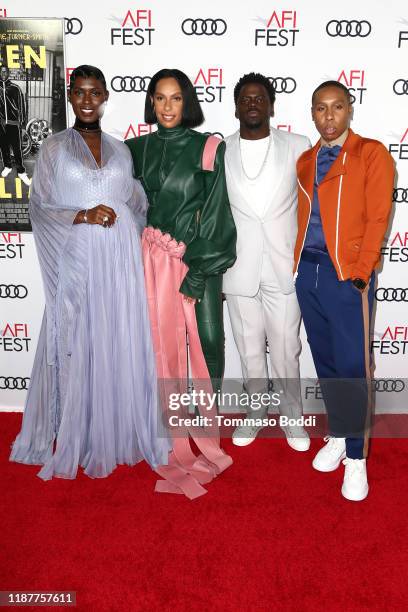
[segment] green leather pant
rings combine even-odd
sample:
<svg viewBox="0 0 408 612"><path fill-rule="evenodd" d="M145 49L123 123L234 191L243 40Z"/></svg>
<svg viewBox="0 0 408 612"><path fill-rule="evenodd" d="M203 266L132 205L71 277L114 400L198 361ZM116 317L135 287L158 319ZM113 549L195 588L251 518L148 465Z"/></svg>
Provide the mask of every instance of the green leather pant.
<svg viewBox="0 0 408 612"><path fill-rule="evenodd" d="M207 277L205 292L202 300L196 303L195 308L199 334L204 355L215 392L220 389L224 370L225 357L224 344L223 308L222 299L222 275Z"/></svg>

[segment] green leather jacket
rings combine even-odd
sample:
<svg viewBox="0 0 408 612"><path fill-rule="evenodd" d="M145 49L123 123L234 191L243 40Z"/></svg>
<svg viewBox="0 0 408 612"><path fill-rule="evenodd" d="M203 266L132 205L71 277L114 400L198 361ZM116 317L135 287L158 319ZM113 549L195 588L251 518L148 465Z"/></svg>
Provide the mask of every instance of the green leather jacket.
<svg viewBox="0 0 408 612"><path fill-rule="evenodd" d="M224 273L236 260L236 231L228 199L224 165L225 142L218 146L213 172L202 170L202 155L207 136L191 129L179 126L175 128L167 129L159 125L157 132L125 141L132 154L135 177L140 180L146 192L149 204L147 215L147 224L169 234L178 241L183 241L187 246L183 261L189 266L189 270L180 288L181 293L200 300L204 295L206 277Z"/></svg>

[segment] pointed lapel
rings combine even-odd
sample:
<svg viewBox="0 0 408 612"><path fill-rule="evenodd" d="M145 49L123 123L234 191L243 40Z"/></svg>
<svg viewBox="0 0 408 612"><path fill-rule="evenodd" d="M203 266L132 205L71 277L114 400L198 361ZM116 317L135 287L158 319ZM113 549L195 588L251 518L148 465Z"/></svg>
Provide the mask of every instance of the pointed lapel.
<svg viewBox="0 0 408 612"><path fill-rule="evenodd" d="M287 163L288 152L289 148L287 139L282 137L281 132L277 129L271 127L271 134L273 139L271 149L269 155L267 170L268 174L269 192L268 198L269 202L265 209L263 217L266 217L282 184L285 172L285 168Z"/></svg>
<svg viewBox="0 0 408 612"><path fill-rule="evenodd" d="M239 141L240 134L238 129L233 135L228 138L225 159L225 163L227 167L227 171L231 179L232 183L231 188L237 191L239 196L238 198L233 198L232 205L242 210L245 214L249 214L253 217L259 219L247 199L244 191L242 187L245 178L242 167L241 156Z"/></svg>
<svg viewBox="0 0 408 612"><path fill-rule="evenodd" d="M338 176L347 174L346 165L343 162L345 152L346 153L351 155L360 156L361 152L361 137L354 133L350 127L349 132L346 140L345 141L337 158L326 175L322 180L321 183L328 181Z"/></svg>
<svg viewBox="0 0 408 612"><path fill-rule="evenodd" d="M343 165L344 152L345 151L341 150L336 160L335 160L327 173L320 182L320 184L324 183L338 176L346 174L346 169L344 163Z"/></svg>
<svg viewBox="0 0 408 612"><path fill-rule="evenodd" d="M297 177L302 189L307 193L312 203L313 198L314 182L317 153L320 147L320 139L314 147L304 152L299 159L297 163Z"/></svg>

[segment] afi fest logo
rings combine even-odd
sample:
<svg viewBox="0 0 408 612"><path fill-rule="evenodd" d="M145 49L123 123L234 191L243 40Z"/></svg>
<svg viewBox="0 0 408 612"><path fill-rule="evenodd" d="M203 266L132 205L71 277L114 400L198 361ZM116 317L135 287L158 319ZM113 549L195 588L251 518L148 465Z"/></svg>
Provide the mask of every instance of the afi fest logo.
<svg viewBox="0 0 408 612"><path fill-rule="evenodd" d="M404 45L405 46L408 42L408 20L401 18L400 17L399 23L403 25L404 26L404 30L400 30L399 32L398 39L398 48L400 48Z"/></svg>
<svg viewBox="0 0 408 612"><path fill-rule="evenodd" d="M65 71L65 75L67 87L69 85L71 73L73 72L74 68L75 67L66 67Z"/></svg>
<svg viewBox="0 0 408 612"><path fill-rule="evenodd" d="M133 11L128 10L121 24L120 28L111 28L111 45L115 45L118 44L124 46L133 45L140 46L144 45L151 46L152 42L152 34L155 30L152 26L152 11L149 9L138 9Z"/></svg>
<svg viewBox="0 0 408 612"><path fill-rule="evenodd" d="M7 323L1 328L0 339L0 350L7 352L28 352L31 339L29 335L28 324L26 323Z"/></svg>
<svg viewBox="0 0 408 612"><path fill-rule="evenodd" d="M226 88L223 84L223 68L200 68L196 76L193 80L193 82L199 101L209 103L218 102L222 102L223 93Z"/></svg>
<svg viewBox="0 0 408 612"><path fill-rule="evenodd" d="M0 259L23 259L23 249L26 245L22 240L22 233L4 232L0 232Z"/></svg>
<svg viewBox="0 0 408 612"><path fill-rule="evenodd" d="M397 159L406 161L408 158L408 127L407 127L400 138L399 142L389 144L389 152L397 158Z"/></svg>
<svg viewBox="0 0 408 612"><path fill-rule="evenodd" d="M277 124L275 128L283 131L291 132L292 130L292 125L290 124Z"/></svg>
<svg viewBox="0 0 408 612"><path fill-rule="evenodd" d="M266 27L255 29L255 46L261 45L271 47L277 46L282 47L291 46L295 46L296 38L296 34L300 31L297 28L297 10L284 10L282 11L274 11L266 21ZM266 20L261 19L264 23Z"/></svg>
<svg viewBox="0 0 408 612"><path fill-rule="evenodd" d="M353 69L348 71L342 70L342 71L337 79L337 81L343 84L348 88L351 98L351 103L355 103L362 104L363 100L363 93L368 89L364 87L365 79L365 70L357 70Z"/></svg>
<svg viewBox="0 0 408 612"><path fill-rule="evenodd" d="M123 137L124 140L135 137L139 137L148 134L152 132L152 125L144 123L137 123L133 124L131 123L128 127Z"/></svg>
<svg viewBox="0 0 408 612"><path fill-rule="evenodd" d="M397 232L388 238L387 246L381 249L381 253L385 260L389 261L391 263L404 263L408 262L408 231L406 232Z"/></svg>
<svg viewBox="0 0 408 612"><path fill-rule="evenodd" d="M404 355L408 354L408 325L388 325L384 332L374 335L379 335L380 339L371 341L371 352L378 352L379 354L390 355L397 355L401 354Z"/></svg>

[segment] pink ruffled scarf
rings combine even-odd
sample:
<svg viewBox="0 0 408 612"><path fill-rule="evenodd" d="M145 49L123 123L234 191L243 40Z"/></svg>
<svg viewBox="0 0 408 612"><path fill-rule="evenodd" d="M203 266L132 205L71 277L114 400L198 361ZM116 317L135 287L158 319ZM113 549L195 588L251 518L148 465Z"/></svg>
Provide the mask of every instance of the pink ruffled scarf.
<svg viewBox="0 0 408 612"><path fill-rule="evenodd" d="M147 295L157 367L157 372L164 420L168 419L169 393L182 393L187 391L187 350L186 335L188 338L192 380L196 391L202 390L206 393L213 393L210 377L203 353L198 331L194 304L185 300L178 290L188 270L188 266L182 260L187 245L182 242L178 242L168 234L164 234L158 229L146 227L142 239L142 245ZM155 470L165 479L157 481L155 490L159 492L181 493L192 499L200 496L208 491L201 485L206 484L232 464L232 458L223 451L220 446L218 426L214 417L216 413L215 408L209 410L207 405L199 404L199 411L211 424L207 427L188 426L171 429L173 449L169 456L169 463L165 466L160 466ZM197 457L189 444L192 437L201 454ZM192 416L178 412L179 416Z"/></svg>

